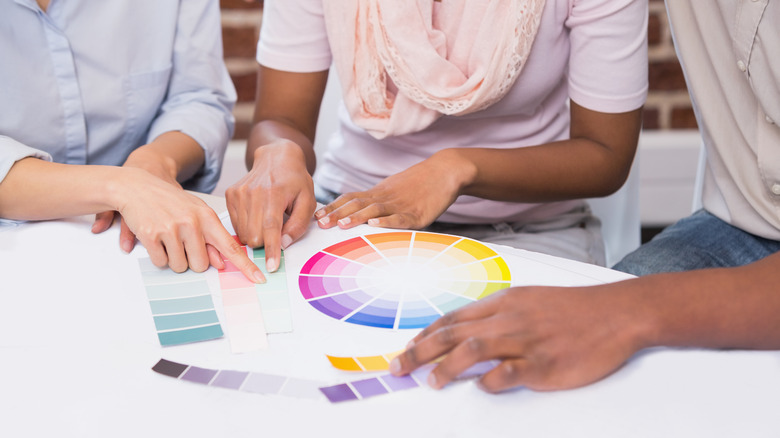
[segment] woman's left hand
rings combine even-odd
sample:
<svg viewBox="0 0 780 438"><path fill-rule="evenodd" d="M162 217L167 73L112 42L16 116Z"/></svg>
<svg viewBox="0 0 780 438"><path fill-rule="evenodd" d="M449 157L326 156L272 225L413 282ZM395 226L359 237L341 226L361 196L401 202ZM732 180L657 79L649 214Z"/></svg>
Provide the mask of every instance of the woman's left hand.
<svg viewBox="0 0 780 438"><path fill-rule="evenodd" d="M389 176L374 187L366 191L343 194L333 202L314 213L320 228L330 228L337 225L344 230L365 223L372 226L390 228L419 229L431 224L438 217L455 201L461 190L476 171L475 167L460 157L454 149L444 149L425 160L397 174Z"/></svg>

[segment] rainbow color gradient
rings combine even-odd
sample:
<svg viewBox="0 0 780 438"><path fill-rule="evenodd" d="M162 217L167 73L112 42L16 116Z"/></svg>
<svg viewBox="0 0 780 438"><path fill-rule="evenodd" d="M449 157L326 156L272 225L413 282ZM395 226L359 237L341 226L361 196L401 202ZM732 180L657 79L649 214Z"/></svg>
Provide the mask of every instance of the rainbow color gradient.
<svg viewBox="0 0 780 438"><path fill-rule="evenodd" d="M413 329L425 327L444 314L510 286L511 274L506 262L494 251L480 242L463 237L425 232L405 231L368 235L349 239L321 250L306 262L300 272L299 284L303 297L318 311L333 318L355 324L392 329Z"/></svg>

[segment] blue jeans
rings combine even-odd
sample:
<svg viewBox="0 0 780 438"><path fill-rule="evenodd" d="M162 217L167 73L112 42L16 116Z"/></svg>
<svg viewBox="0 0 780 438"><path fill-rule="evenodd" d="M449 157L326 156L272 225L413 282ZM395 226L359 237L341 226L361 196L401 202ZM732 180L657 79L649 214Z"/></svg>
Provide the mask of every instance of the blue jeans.
<svg viewBox="0 0 780 438"><path fill-rule="evenodd" d="M780 242L753 235L729 224L702 209L681 220L665 229L650 241L628 255L612 268L617 270L640 276L663 272L675 272L707 268L740 266L759 260L780 250Z"/></svg>

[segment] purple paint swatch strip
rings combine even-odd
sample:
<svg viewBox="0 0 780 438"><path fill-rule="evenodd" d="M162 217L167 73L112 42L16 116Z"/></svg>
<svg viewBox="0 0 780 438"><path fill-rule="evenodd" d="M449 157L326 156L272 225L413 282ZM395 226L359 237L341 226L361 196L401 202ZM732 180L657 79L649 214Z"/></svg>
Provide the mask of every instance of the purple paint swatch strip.
<svg viewBox="0 0 780 438"><path fill-rule="evenodd" d="M360 400L378 395L420 387L424 385L428 376L434 367L434 364L428 364L413 371L410 375L398 377L391 374L384 374L374 378L363 379L326 387L321 387L320 390L332 403L336 403L353 400ZM475 364L459 376L457 380L461 380L481 375L489 371L497 365L499 361L489 361Z"/></svg>
<svg viewBox="0 0 780 438"><path fill-rule="evenodd" d="M205 384L209 384L214 377L217 373L217 370L206 369L193 366L190 366L188 371L183 375L182 374L181 379L197 383Z"/></svg>
<svg viewBox="0 0 780 438"><path fill-rule="evenodd" d="M322 394L318 389L322 386L320 382L262 373L228 370L219 370L202 368L161 359L151 368L155 372L178 379L211 386L260 394L268 394L289 396L298 398L317 399L322 399Z"/></svg>
<svg viewBox="0 0 780 438"><path fill-rule="evenodd" d="M360 394L362 398L365 398L388 393L389 392L381 382L376 378L371 378L369 379L355 381L351 382L352 387Z"/></svg>

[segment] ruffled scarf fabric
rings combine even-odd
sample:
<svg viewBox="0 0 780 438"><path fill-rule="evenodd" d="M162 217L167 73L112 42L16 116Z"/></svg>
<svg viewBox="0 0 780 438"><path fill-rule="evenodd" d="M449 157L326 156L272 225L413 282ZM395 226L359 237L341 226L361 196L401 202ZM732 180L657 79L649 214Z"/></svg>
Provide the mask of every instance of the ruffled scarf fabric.
<svg viewBox="0 0 780 438"><path fill-rule="evenodd" d="M502 98L515 82L527 60L538 29L545 0L323 0L326 24L334 61L340 77L346 106L354 123L363 128L377 139L416 132L426 128L442 115L465 115L488 107Z"/></svg>

